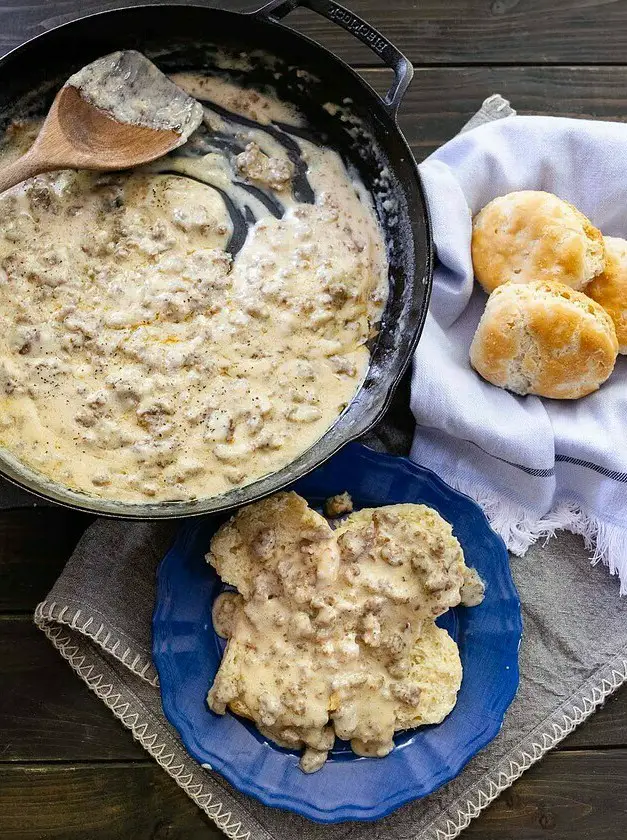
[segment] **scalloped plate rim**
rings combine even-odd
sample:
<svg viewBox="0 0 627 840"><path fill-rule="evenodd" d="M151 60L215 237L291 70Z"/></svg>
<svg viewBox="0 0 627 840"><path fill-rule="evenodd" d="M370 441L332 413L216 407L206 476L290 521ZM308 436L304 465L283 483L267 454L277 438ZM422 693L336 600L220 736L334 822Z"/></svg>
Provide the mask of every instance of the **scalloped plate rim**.
<svg viewBox="0 0 627 840"><path fill-rule="evenodd" d="M429 790L417 794L408 787L392 790L388 796L367 807L348 802L344 807L329 810L302 800L296 800L288 793L274 791L256 783L253 777L243 775L241 766L216 752L210 744L199 744L194 730L177 707L175 692L164 690L159 657L167 651L167 646L158 652L157 645L165 604L161 594L168 585L164 574L167 564L204 523L215 517L207 516L187 521L179 528L169 549L158 565L155 608L153 614L153 659L159 678L162 704L165 716L178 733L187 751L201 766L206 765L221 775L240 792L251 796L268 806L297 813L319 823L330 824L351 820L368 822L383 818L403 805L429 795L457 776L469 762L496 737L502 727L505 714L516 694L519 683L518 653L523 629L519 598L511 573L507 549L502 539L491 527L483 510L473 499L450 486L434 472L413 462L407 457L382 453L354 441L314 471L325 470L336 459L348 455L384 462L414 478L418 476L435 486L441 495L452 501L462 500L465 506L481 519L501 560L505 560L504 569L510 597L516 610L513 625L505 634L513 637L512 653L516 654L508 674L507 690L501 692L503 707L496 718L491 715L485 717L485 726L474 736L467 752L443 764L441 770L432 777L433 786ZM308 482L313 472L284 489ZM438 728L434 725L420 729ZM398 746L391 755L399 752ZM376 759L355 759L371 761Z"/></svg>

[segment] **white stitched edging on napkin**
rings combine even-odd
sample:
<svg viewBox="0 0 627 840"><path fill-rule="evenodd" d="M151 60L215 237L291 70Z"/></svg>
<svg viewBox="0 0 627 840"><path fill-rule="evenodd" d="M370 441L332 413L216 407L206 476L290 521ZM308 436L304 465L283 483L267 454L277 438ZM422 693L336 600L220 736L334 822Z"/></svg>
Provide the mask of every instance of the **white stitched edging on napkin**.
<svg viewBox="0 0 627 840"><path fill-rule="evenodd" d="M35 623L43 629L51 622L57 622L64 624L88 637L108 654L116 659L127 668L154 687L159 685L158 676L152 662L141 654L134 652L130 646L124 642L108 628L104 619L98 620L93 613L80 622L82 608L76 608L73 612L68 604L58 608L54 601L50 603L44 602L38 605L34 615Z"/></svg>
<svg viewBox="0 0 627 840"><path fill-rule="evenodd" d="M586 682L582 690L563 704L518 746L516 757L507 757L494 770L472 785L475 790L466 801L465 807L459 808L454 816L446 814L438 818L426 829L432 833L421 836L421 840L453 840L490 804L548 752L554 748L600 707L604 701L627 681L627 657L622 655L602 669Z"/></svg>
<svg viewBox="0 0 627 840"><path fill-rule="evenodd" d="M67 608L60 608L56 618L57 605L44 602L36 608L35 622L71 667L123 725L132 732L133 736L141 745L184 791L216 824L232 840L251 840L251 831L243 826L221 802L217 801L214 792L206 790L206 783L191 770L189 757L183 749L173 745L171 737L164 733L158 723L140 716L142 709L138 705L137 697L125 689L124 684L119 682L102 661L91 655L80 638L74 638L68 632L72 624L67 619ZM262 840L272 840L271 836L255 831L255 838ZM85 627L77 624L75 615L73 630L82 634ZM124 663L130 669L130 663Z"/></svg>

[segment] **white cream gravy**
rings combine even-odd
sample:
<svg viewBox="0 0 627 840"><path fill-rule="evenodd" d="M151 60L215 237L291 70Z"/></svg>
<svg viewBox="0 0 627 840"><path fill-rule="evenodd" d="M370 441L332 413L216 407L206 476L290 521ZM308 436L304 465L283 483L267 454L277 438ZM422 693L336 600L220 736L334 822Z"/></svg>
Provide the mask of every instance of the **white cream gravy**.
<svg viewBox="0 0 627 840"><path fill-rule="evenodd" d="M387 294L387 261L381 232L365 190L334 151L274 128L276 120L296 126L300 120L285 103L221 80L181 74L173 80L194 96L203 96L204 125L175 153L143 169L111 175L69 171L33 178L0 197L0 443L11 455L48 478L85 493L131 503L211 497L280 469L314 443L332 424L355 393L369 363L366 342L380 316ZM5 162L23 152L36 134L36 126L15 124L0 155Z"/></svg>

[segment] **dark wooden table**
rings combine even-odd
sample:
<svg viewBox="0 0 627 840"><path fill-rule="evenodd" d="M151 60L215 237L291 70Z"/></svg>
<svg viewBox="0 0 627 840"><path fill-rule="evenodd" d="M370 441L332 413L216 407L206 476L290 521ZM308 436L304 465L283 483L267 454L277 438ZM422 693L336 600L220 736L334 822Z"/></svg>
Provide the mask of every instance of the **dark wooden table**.
<svg viewBox="0 0 627 840"><path fill-rule="evenodd" d="M217 840L223 836L143 751L69 669L30 620L35 604L46 594L90 517L60 510L40 509L0 512L0 839L181 840ZM401 123L419 160L454 134L490 93L500 91L520 112L626 119L627 0L346 0L359 13L386 33L416 64L416 77L402 108ZM625 840L627 791L627 693L625 689L523 777L474 822L463 836L493 840ZM17 0L0 6L0 51L5 51L55 23L94 10L123 5L122 0ZM386 89L388 72L372 65L372 54L349 36L307 12L296 12L289 20L352 62L377 89ZM243 1L229 4L243 9L252 5Z"/></svg>

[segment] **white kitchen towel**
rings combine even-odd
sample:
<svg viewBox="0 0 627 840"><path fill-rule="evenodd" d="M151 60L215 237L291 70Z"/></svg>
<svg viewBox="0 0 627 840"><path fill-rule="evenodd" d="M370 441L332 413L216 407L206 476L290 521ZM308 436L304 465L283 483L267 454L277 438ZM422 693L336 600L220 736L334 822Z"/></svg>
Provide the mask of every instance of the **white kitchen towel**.
<svg viewBox="0 0 627 840"><path fill-rule="evenodd" d="M520 397L486 383L471 367L467 353L487 297L473 281L471 250L471 217L493 198L518 189L549 190L580 208L604 234L627 237L627 124L584 120L512 115L463 132L430 156L420 168L431 216L437 257L430 311L414 360L410 405L417 422L411 456L417 462L433 469L446 481L477 500L512 552L521 556L536 539L551 536L559 528L583 534L594 562L601 561L620 577L620 594L627 594L627 357L620 356L610 379L595 393L576 401L557 401L530 396ZM499 96L491 98L485 107L513 113Z"/></svg>

